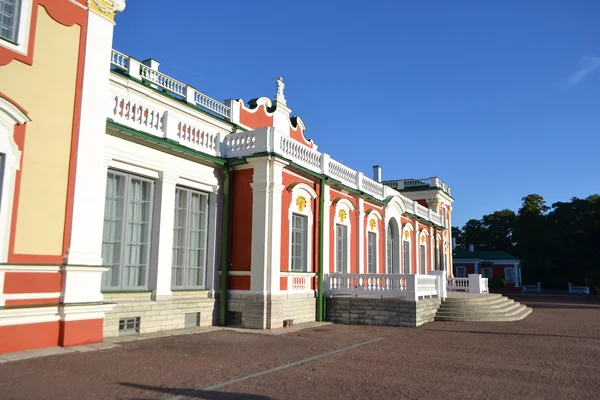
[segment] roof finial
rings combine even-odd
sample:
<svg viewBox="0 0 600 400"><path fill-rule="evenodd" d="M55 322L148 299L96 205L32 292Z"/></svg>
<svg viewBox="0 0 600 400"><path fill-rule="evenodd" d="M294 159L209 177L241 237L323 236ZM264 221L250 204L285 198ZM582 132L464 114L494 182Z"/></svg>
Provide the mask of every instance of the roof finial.
<svg viewBox="0 0 600 400"><path fill-rule="evenodd" d="M287 104L284 94L284 91L285 85L283 82L283 78L284 77L280 76L277 81L277 86L276 99L275 97L276 102L280 103L284 105L288 105Z"/></svg>

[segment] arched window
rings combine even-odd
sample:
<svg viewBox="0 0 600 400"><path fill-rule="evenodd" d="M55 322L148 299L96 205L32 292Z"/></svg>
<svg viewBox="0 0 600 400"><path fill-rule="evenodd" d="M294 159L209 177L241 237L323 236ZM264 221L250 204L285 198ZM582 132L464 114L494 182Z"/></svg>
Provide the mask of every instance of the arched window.
<svg viewBox="0 0 600 400"><path fill-rule="evenodd" d="M334 202L335 206L334 229L334 264L336 273L350 273L350 254L351 216L351 211L354 211L354 206L348 199L338 199Z"/></svg>
<svg viewBox="0 0 600 400"><path fill-rule="evenodd" d="M24 113L9 101L0 96L0 263L7 262L11 220L12 214L16 175L16 171L20 168L20 163L21 153L14 139L14 131L16 126L26 123L29 119Z"/></svg>
<svg viewBox="0 0 600 400"><path fill-rule="evenodd" d="M408 224L405 224L403 230L402 239L403 247L402 245L403 253L403 274L412 274L411 267L411 231L413 231L412 225Z"/></svg>
<svg viewBox="0 0 600 400"><path fill-rule="evenodd" d="M423 229L419 236L419 274L427 274L427 238L428 234L426 229Z"/></svg>
<svg viewBox="0 0 600 400"><path fill-rule="evenodd" d="M387 273L394 274L400 274L399 251L399 241L397 224L394 219L390 219L387 230L386 241L386 247Z"/></svg>
<svg viewBox="0 0 600 400"><path fill-rule="evenodd" d="M312 204L313 200L317 198L317 194L312 187L304 183L297 183L288 187L292 194L292 199L288 213L289 223L289 270L295 272L311 272L313 269L311 259L312 249L313 215Z"/></svg>

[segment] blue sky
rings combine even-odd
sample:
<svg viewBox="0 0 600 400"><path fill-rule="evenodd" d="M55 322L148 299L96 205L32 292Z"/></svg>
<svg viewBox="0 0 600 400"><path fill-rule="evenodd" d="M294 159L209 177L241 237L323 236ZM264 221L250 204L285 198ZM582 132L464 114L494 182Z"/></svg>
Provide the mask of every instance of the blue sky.
<svg viewBox="0 0 600 400"><path fill-rule="evenodd" d="M307 137L314 139L320 150L355 169L370 174L372 165L382 165L384 179L438 176L451 187L454 198L453 225L462 225L466 221L503 208L518 209L525 194L540 193L549 204L600 192L600 21L600 1L583 1L338 1L268 2L179 0L168 5L164 0L128 0L126 10L118 16L113 48L139 59L153 58L161 62L160 70L217 99L274 96L277 76L284 76L288 104L307 124Z"/></svg>

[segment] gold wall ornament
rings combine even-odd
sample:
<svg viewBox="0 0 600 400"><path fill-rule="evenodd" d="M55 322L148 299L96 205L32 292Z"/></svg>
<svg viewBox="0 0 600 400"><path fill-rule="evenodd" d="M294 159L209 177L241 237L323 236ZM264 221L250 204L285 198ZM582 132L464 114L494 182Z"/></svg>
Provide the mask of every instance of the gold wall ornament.
<svg viewBox="0 0 600 400"><path fill-rule="evenodd" d="M374 219L371 219L369 222L369 224L371 228L371 230L374 230L377 223L376 222Z"/></svg>
<svg viewBox="0 0 600 400"><path fill-rule="evenodd" d="M425 235L422 235L421 238L421 243L424 244L426 240Z"/></svg>
<svg viewBox="0 0 600 400"><path fill-rule="evenodd" d="M410 234L408 230L405 230L404 235L405 239L408 240L410 235Z"/></svg>
<svg viewBox="0 0 600 400"><path fill-rule="evenodd" d="M347 217L347 215L346 211L342 209L343 210L340 210L338 215L341 222L344 222Z"/></svg>
<svg viewBox="0 0 600 400"><path fill-rule="evenodd" d="M306 200L303 196L299 196L296 201L296 205L297 205L299 211L302 212L307 205L307 201Z"/></svg>
<svg viewBox="0 0 600 400"><path fill-rule="evenodd" d="M437 206L439 205L439 200L436 198L432 198L434 199L428 199L427 202L430 207Z"/></svg>

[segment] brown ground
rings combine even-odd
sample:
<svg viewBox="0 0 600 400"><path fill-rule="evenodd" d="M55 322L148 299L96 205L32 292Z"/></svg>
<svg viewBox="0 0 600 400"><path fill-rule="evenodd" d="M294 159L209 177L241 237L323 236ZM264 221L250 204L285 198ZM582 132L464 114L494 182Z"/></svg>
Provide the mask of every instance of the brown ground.
<svg viewBox="0 0 600 400"><path fill-rule="evenodd" d="M406 328L330 325L278 336L270 336L222 331L125 343L120 348L84 353L75 353L0 364L0 399L167 399L182 393L199 390L225 381L377 338L384 340L212 390L198 392L184 399L270 399L377 399L381 398L444 399L485 398L522 399L600 399L600 300L591 297L527 295L515 299L534 307L534 312L523 321L504 323L476 323L436 322L417 328Z"/></svg>

